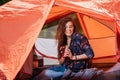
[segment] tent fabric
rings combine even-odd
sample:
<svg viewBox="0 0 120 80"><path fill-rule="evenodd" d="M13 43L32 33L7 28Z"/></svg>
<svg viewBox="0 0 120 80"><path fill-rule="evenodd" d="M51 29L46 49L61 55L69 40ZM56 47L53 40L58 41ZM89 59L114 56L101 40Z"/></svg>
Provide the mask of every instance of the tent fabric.
<svg viewBox="0 0 120 80"><path fill-rule="evenodd" d="M18 0L13 0L2 6L0 6L0 33L1 31L0 38L0 80L13 80L18 72L21 68L29 54L40 31L45 21L50 10L51 9L54 2L54 0Z"/></svg>
<svg viewBox="0 0 120 80"><path fill-rule="evenodd" d="M35 43L35 49L36 53L43 56L48 58L57 59L57 43L55 39L49 39L41 38L37 38L37 39ZM46 45L47 45L47 46L46 47Z"/></svg>
<svg viewBox="0 0 120 80"><path fill-rule="evenodd" d="M114 44L115 38L114 37L110 37L109 39L109 37L105 39L104 38L97 40L99 39L95 40L97 39L89 40L89 41L91 45L94 50L94 53L97 53L94 58L106 57L116 55L115 48L115 42ZM57 50L57 44L55 39L49 39L41 38L37 38L37 39L35 43L35 49L36 53L43 56L44 57L55 59L57 59L57 53L58 55ZM105 43L103 42L108 41ZM104 48L103 46L104 43ZM99 43L101 44L98 44ZM110 46L112 47L109 47Z"/></svg>
<svg viewBox="0 0 120 80"><path fill-rule="evenodd" d="M57 4L61 6L63 6L67 8L67 9L71 9L76 12L83 13L87 15L88 15L100 18L100 19L111 20L120 20L120 11L119 7L120 5L120 1L118 0L109 0L103 1L99 0L95 1L97 0L84 0L86 1L82 0L84 1L80 0L65 0L67 1L61 0L57 0L56 3Z"/></svg>
<svg viewBox="0 0 120 80"><path fill-rule="evenodd" d="M114 56L112 55L116 56L115 45L115 38L113 37L109 37L111 38L107 38L95 39L89 40L90 43L94 51L95 55L94 59L95 58L106 57L109 56L107 57L112 56ZM111 61L110 59L109 62Z"/></svg>
<svg viewBox="0 0 120 80"><path fill-rule="evenodd" d="M56 1L57 3L55 4L59 4L58 5L66 7L67 9L71 8L71 9L80 13L83 13L87 15L92 16L103 19L109 20L113 20L114 18L114 16L108 11L110 10L112 10L115 11L112 9L114 4L112 5L111 5L114 0L109 0L105 1L97 0L98 1L92 0L83 1L85 0L81 1L82 0L65 0L67 1L62 0L58 0Z"/></svg>
<svg viewBox="0 0 120 80"><path fill-rule="evenodd" d="M108 21L113 21L113 23L117 23L116 26L112 26L116 29L115 33L116 39L116 46L117 46L115 50L120 54L120 30L120 8L119 10L120 5L120 1L118 0L94 0L51 0L13 0L1 6L0 7L0 33L1 31L0 38L0 79L3 80L13 80L16 75L24 63L30 52L42 27L45 22L50 11L54 3L59 6L65 7L66 9L70 10L83 14Z"/></svg>
<svg viewBox="0 0 120 80"><path fill-rule="evenodd" d="M33 65L30 63L33 63L33 56L34 50L32 49L26 60L23 65L20 71L21 72L26 73L24 74L32 75L32 71Z"/></svg>
<svg viewBox="0 0 120 80"><path fill-rule="evenodd" d="M53 5L53 6L47 18L46 23L48 23L54 20L59 19L59 18L68 14L72 13L72 11L64 8L65 7L60 7L56 5Z"/></svg>
<svg viewBox="0 0 120 80"><path fill-rule="evenodd" d="M115 50L118 50L116 51L119 55L120 53L120 49L119 45L120 47L119 41L120 43L120 36L119 38L120 32L120 8L119 10L120 5L120 1L118 0L108 0L104 1L98 0L84 0L86 1L82 0L84 1L80 0L65 0L67 1L61 0L57 0L56 3L58 5L64 7L69 10L70 9L73 11L86 15L96 18L103 20L109 21L113 21L113 23L117 23L117 25L112 27L116 27L116 35L115 33L116 39L116 46L117 46Z"/></svg>
<svg viewBox="0 0 120 80"><path fill-rule="evenodd" d="M115 34L113 30L112 30L107 26L101 23L96 20L86 16L83 16L83 18L85 25L86 30L89 35L89 38L100 38L111 37L115 36Z"/></svg>

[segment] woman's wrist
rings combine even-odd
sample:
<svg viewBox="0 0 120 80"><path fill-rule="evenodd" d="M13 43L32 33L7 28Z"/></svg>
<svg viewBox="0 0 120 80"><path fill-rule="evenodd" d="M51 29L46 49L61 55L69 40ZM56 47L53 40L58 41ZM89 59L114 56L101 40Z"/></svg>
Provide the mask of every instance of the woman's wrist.
<svg viewBox="0 0 120 80"><path fill-rule="evenodd" d="M61 59L65 59L64 55L63 57L62 55Z"/></svg>
<svg viewBox="0 0 120 80"><path fill-rule="evenodd" d="M75 55L75 60L77 60L77 55Z"/></svg>
<svg viewBox="0 0 120 80"><path fill-rule="evenodd" d="M77 56L72 56L71 60L77 60Z"/></svg>

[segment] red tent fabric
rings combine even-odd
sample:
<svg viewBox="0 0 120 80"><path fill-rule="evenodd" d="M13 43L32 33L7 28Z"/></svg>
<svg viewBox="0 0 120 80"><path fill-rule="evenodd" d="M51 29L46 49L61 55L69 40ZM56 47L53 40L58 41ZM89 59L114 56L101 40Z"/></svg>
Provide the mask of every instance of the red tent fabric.
<svg viewBox="0 0 120 80"><path fill-rule="evenodd" d="M0 6L0 33L1 31L0 38L0 79L3 80L13 80L18 72L21 68L28 56L32 48L37 37L40 32L45 21L53 5L53 4L64 7L66 9L70 10L83 14L94 17L94 18L98 18L102 20L111 21L116 24L115 29L116 35L116 53L120 54L120 8L119 10L120 5L120 1L118 0L107 0L105 1L97 0L56 0L13 0L4 5ZM49 18L49 20L50 22L50 19L54 19L53 18ZM54 16L54 15L55 14L51 15Z"/></svg>
<svg viewBox="0 0 120 80"><path fill-rule="evenodd" d="M54 2L54 0L18 0L13 0L2 6L0 6L0 42L0 80L13 80L18 72L21 68L29 54L36 39L40 32L43 25Z"/></svg>

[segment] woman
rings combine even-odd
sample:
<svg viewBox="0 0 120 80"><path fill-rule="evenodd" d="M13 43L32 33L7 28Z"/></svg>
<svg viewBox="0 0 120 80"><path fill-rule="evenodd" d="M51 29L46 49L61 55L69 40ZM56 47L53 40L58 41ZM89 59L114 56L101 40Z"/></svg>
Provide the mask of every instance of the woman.
<svg viewBox="0 0 120 80"><path fill-rule="evenodd" d="M55 66L43 71L39 76L40 80L48 80L52 78L57 80L61 80L62 77L62 79L64 78L68 78L68 74L70 77L70 74L75 75L75 73L79 72L81 70L85 69L89 67L89 60L91 60L94 56L93 50L92 49L86 37L83 35L79 33L78 32L75 25L74 21L70 17L66 17L62 19L61 19L58 26L57 30L56 39L58 42L58 59L60 63L60 66ZM89 72L92 74L95 70L90 69ZM76 75L80 76L81 72L78 74Z"/></svg>
<svg viewBox="0 0 120 80"><path fill-rule="evenodd" d="M93 50L92 49L86 37L83 35L77 32L75 24L73 20L71 19L73 18L67 17L63 18L59 23L59 25L57 29L57 33L56 38L58 41L58 57L60 64L64 65L66 68L70 68L73 72L78 72L80 69L84 69L89 67L89 60L93 58L94 56ZM65 52L62 51L65 49Z"/></svg>

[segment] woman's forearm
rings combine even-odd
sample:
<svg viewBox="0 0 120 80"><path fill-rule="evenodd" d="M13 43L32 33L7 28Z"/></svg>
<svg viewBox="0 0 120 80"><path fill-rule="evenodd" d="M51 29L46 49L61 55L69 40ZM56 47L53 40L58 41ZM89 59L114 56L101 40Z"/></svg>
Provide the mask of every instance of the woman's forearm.
<svg viewBox="0 0 120 80"><path fill-rule="evenodd" d="M72 57L71 59L74 60L78 60L89 59L89 57L85 54L80 54L82 55L77 55Z"/></svg>
<svg viewBox="0 0 120 80"><path fill-rule="evenodd" d="M59 59L59 63L62 64L64 63L65 59L66 58L62 57Z"/></svg>

